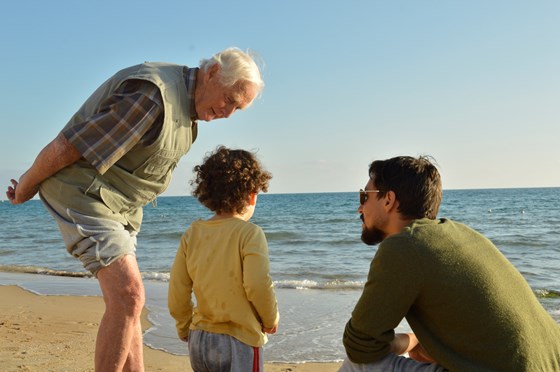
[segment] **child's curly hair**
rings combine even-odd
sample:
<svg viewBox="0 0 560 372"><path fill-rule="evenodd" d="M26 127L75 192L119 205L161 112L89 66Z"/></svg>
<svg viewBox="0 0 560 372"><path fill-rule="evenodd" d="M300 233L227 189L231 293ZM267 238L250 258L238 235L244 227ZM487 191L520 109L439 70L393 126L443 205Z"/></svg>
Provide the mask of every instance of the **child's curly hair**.
<svg viewBox="0 0 560 372"><path fill-rule="evenodd" d="M192 194L206 207L216 213L243 213L248 205L250 193L267 192L269 181L273 176L262 168L255 154L247 151L230 149L224 146L219 146L214 152L206 155L202 164L194 167L196 178L190 181L191 186L195 186Z"/></svg>

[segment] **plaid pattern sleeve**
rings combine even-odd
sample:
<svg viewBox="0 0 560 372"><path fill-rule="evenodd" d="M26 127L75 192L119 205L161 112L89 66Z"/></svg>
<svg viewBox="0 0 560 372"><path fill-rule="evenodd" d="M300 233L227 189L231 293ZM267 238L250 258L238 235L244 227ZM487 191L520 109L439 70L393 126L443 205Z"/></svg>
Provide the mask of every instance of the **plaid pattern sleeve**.
<svg viewBox="0 0 560 372"><path fill-rule="evenodd" d="M102 174L139 142L146 143L152 142L160 132L163 118L163 102L158 88L150 82L139 80L129 80L122 84L117 91L102 104L98 112L83 122L66 129L62 132L69 142L75 146L83 157Z"/></svg>

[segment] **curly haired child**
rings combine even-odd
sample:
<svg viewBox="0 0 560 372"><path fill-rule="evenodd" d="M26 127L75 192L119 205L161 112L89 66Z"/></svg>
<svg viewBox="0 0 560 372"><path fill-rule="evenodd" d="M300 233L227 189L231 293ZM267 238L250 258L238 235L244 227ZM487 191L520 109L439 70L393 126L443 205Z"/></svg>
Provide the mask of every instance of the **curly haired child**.
<svg viewBox="0 0 560 372"><path fill-rule="evenodd" d="M266 333L272 334L276 332L279 320L278 306L269 272L268 245L261 227L247 221L253 216L259 191L267 192L271 174L263 169L253 153L243 150L234 150L221 146L205 158L203 164L193 168L196 176L190 185L194 186L193 196L214 213L210 219L196 221L191 224L182 237L170 275L168 304L171 315L175 318L179 339L188 342L190 362L194 371L263 371L262 347L267 341ZM196 298L196 306L192 300L192 292Z"/></svg>

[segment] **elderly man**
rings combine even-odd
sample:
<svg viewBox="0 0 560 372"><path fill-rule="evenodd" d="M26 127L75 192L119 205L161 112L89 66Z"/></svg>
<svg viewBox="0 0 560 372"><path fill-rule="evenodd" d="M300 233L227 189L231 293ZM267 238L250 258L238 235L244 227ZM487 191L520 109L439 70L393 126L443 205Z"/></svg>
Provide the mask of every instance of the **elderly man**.
<svg viewBox="0 0 560 372"><path fill-rule="evenodd" d="M371 264L369 275L361 296L344 331L343 342L348 356L340 371L560 371L560 328L539 302L524 278L488 239L465 225L446 219L436 219L442 197L442 188L439 172L428 158L397 157L387 160L375 161L370 165L368 182L360 194L359 212L362 220L362 241L369 245L380 244ZM395 335L394 329L405 317L415 333ZM398 355L409 352L410 359Z"/></svg>
<svg viewBox="0 0 560 372"><path fill-rule="evenodd" d="M201 62L198 68L162 63L146 63L121 70L105 82L92 94L55 139L40 152L30 169L18 181L12 180L6 194L12 204L24 203L38 192L44 204L57 222L69 253L81 260L84 266L98 278L107 309L100 324L96 345L95 362L96 371L143 371L142 337L139 317L144 304L144 288L135 256L136 238L142 219L142 207L152 201L167 188L173 171L181 157L187 153L197 136L197 120L209 121L228 117L237 110L249 107L264 85L257 65L249 55L236 48L229 48Z"/></svg>

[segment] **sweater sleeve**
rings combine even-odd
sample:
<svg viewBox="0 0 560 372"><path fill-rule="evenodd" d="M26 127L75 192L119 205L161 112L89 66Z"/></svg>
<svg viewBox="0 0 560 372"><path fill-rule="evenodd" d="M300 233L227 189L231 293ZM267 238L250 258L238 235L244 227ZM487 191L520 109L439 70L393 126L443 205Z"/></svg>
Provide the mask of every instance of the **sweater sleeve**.
<svg viewBox="0 0 560 372"><path fill-rule="evenodd" d="M181 338L188 338L190 325L192 320L193 309L192 294L192 290L193 282L188 272L186 258L187 246L186 233L182 238L171 270L168 293L168 307L171 315L176 321L177 334Z"/></svg>
<svg viewBox="0 0 560 372"><path fill-rule="evenodd" d="M256 311L264 328L271 328L277 326L279 321L279 316L277 302L271 277L269 274L269 260L267 243L263 230L257 227L254 234L251 234L243 249L243 285L248 299Z"/></svg>
<svg viewBox="0 0 560 372"><path fill-rule="evenodd" d="M395 237L387 239L381 244L371 264L369 274L361 296L356 305L351 318L346 325L343 338L343 342L348 356L355 363L371 363L381 359L390 353L390 344L394 337L394 330L406 315L414 301L422 284L422 275L418 275L420 263L416 262L414 252L408 248L407 239Z"/></svg>

